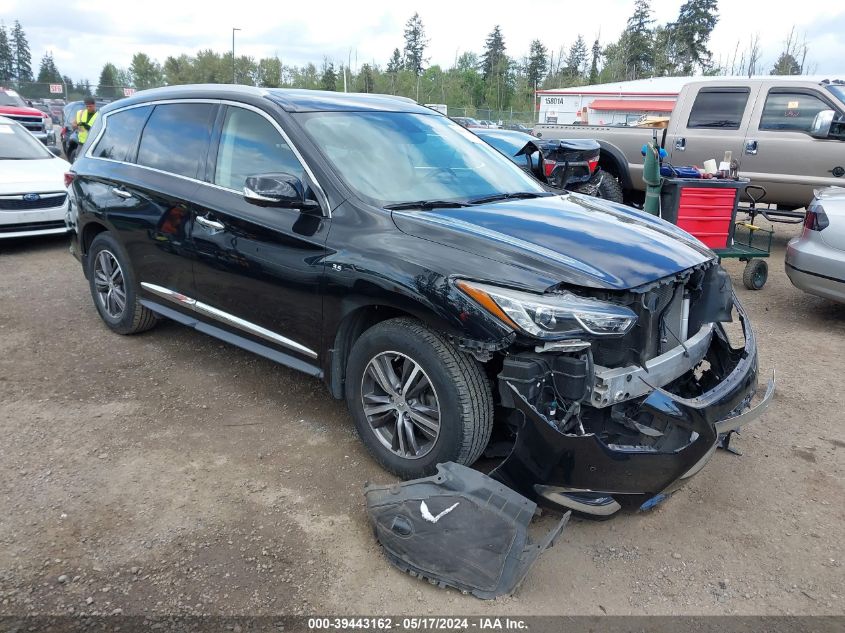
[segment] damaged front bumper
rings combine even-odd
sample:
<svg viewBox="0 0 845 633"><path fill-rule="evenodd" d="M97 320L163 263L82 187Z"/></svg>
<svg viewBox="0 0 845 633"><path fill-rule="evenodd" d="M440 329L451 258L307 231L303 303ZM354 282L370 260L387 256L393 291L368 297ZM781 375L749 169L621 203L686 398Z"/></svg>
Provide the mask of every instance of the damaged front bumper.
<svg viewBox="0 0 845 633"><path fill-rule="evenodd" d="M768 407L774 393L774 374L770 380L764 396L755 406L749 407L758 384L758 363L755 337L744 309L736 301L735 306L742 324L745 341L742 348L732 349L721 325L702 333L697 343L707 341L709 358L727 361L725 373L716 385L693 397L682 397L659 387L670 386L665 380L657 380L659 372L647 373L640 377L654 385L639 403L637 413L680 440L664 445L647 443L628 445L606 443L595 433L563 433L510 383L515 408L523 414L511 454L490 475L527 497L596 516L607 516L617 511L625 498L643 501L671 491L682 481L698 472L714 454L720 435L735 431L761 415ZM599 392L593 391L591 397L599 407L613 404L615 391L599 387ZM699 351L694 347L686 351L693 359ZM634 396L624 393L624 400Z"/></svg>

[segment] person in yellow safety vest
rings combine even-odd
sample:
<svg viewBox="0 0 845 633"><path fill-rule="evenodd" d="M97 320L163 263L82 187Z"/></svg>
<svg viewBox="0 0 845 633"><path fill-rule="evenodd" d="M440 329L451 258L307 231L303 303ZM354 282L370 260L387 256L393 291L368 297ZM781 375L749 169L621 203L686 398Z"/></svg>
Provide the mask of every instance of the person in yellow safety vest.
<svg viewBox="0 0 845 633"><path fill-rule="evenodd" d="M94 98L88 97L84 101L86 107L76 113L76 119L73 124L73 128L78 130L78 140L80 146L84 144L87 138L89 131L93 126L97 116L96 104Z"/></svg>

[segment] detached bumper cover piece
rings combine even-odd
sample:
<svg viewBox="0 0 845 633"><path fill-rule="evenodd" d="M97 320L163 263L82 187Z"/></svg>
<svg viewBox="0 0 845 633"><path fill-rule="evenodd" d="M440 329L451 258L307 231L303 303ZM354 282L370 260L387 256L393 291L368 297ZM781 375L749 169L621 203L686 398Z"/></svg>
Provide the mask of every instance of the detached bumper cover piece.
<svg viewBox="0 0 845 633"><path fill-rule="evenodd" d="M527 529L536 509L535 503L478 471L450 462L437 465L437 475L388 486L367 485L365 489L368 513L376 536L391 563L401 570L427 579L434 584L453 587L483 599L492 599L515 591L541 553L553 544L569 519L570 512L537 544L529 542Z"/></svg>

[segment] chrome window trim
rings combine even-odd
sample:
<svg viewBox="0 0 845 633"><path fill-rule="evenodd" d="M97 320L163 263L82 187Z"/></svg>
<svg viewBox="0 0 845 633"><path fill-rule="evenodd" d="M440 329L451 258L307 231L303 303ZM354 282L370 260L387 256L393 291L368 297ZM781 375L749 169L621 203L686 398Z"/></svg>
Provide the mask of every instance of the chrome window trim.
<svg viewBox="0 0 845 633"><path fill-rule="evenodd" d="M146 290L173 303L241 330L315 359L319 357L317 353L309 348L277 333L180 293L148 282L141 282L141 287Z"/></svg>
<svg viewBox="0 0 845 633"><path fill-rule="evenodd" d="M100 130L97 136L91 143L85 153L85 157L90 159L128 165L168 175L242 195L242 191L235 190L196 178L189 177L135 163L93 156L92 153L107 129L109 117L115 114L139 107L174 104L193 103L205 103L243 108L257 113L269 121L292 150L313 183L320 202L324 210L324 217L331 218L332 214L328 199L322 187L300 151L280 125L262 109L250 104L227 99L189 98L176 98L151 101L129 105L109 112L104 115Z"/></svg>

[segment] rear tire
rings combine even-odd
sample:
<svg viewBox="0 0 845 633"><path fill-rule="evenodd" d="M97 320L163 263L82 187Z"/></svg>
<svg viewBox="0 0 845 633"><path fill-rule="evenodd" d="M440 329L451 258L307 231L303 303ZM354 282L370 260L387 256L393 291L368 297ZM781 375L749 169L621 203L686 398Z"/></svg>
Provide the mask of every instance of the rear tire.
<svg viewBox="0 0 845 633"><path fill-rule="evenodd" d="M489 441L493 423L493 399L489 383L478 362L452 345L446 338L417 321L409 318L398 318L379 323L363 333L354 346L348 359L346 377L346 401L362 441L373 457L387 470L404 479L428 476L436 472L436 464L450 461L469 466L480 457Z"/></svg>
<svg viewBox="0 0 845 633"><path fill-rule="evenodd" d="M138 296L136 280L127 255L122 247L110 232L106 231L97 235L90 246L87 256L88 278L92 298L100 316L107 326L114 332L125 335L140 333L153 327L158 319L156 314L141 304Z"/></svg>
<svg viewBox="0 0 845 633"><path fill-rule="evenodd" d="M608 172L603 173L602 181L599 186L596 197L608 200L617 203L622 204L624 200L624 192L618 180Z"/></svg>

